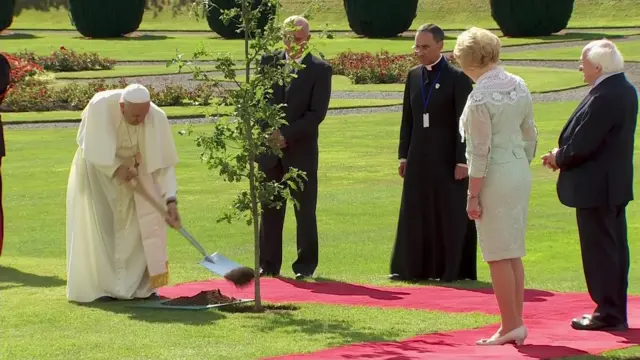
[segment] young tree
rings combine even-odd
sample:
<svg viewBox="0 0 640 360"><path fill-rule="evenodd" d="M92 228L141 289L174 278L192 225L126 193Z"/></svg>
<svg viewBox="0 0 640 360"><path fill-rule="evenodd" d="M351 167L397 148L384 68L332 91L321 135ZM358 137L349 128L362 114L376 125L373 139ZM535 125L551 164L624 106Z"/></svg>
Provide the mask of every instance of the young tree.
<svg viewBox="0 0 640 360"><path fill-rule="evenodd" d="M216 64L214 69L223 74L224 80L218 81L211 78L193 63L183 60L181 55L169 62L179 67L188 66L193 68L195 78L210 82L214 82L225 89L225 94L215 106L219 109L214 113L221 114L213 119L213 131L196 135L196 145L201 148L201 158L210 170L217 169L220 176L227 182L242 182L248 179L248 188L239 192L228 211L219 218L218 222L224 221L231 222L236 219L245 219L247 224L253 228L255 267L255 311L262 310L260 290L260 273L259 220L263 206L282 207L285 199L297 206L290 190L303 189L305 174L297 169L290 169L281 182L267 181L255 162L259 156L265 154L283 155L272 133L285 123L282 105L275 105L270 102L273 84L289 84L295 76L291 70L305 67L292 60L284 61L278 66L263 66L261 62L262 56L272 54L282 44L283 38L296 29L293 24L280 25L276 19L281 7L279 0L235 0L239 6L230 10L222 10L221 19L225 22L237 22L238 31L244 31L244 57L240 62L245 68L244 82L236 78L236 62L230 54L216 55L202 46L194 52L194 60L213 58ZM196 0L192 5L192 13L215 5L215 0ZM271 15L264 29L257 29L258 19L266 13ZM189 126L182 134L193 134L193 128ZM309 9L316 7L320 2L316 1Z"/></svg>

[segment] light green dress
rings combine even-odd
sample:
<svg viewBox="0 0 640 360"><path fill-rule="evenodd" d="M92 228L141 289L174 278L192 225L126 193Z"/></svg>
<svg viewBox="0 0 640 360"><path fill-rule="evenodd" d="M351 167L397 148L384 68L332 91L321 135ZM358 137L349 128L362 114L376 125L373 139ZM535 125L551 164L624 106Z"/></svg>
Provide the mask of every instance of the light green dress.
<svg viewBox="0 0 640 360"><path fill-rule="evenodd" d="M525 236L531 185L530 164L535 155L537 140L537 131L534 120L531 95L524 81L519 77L509 73L501 68L496 68L486 73L477 80L475 88L469 96L464 110L460 118L462 139L466 139L466 155L470 177L485 177L479 199L482 212L480 219L476 220L478 239L484 261L490 261L523 257L525 253Z"/></svg>

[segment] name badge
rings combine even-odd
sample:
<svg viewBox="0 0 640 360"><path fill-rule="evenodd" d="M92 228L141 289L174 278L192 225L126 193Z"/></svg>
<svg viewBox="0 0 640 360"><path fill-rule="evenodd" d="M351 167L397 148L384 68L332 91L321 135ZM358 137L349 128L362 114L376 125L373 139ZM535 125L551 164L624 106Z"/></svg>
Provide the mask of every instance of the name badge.
<svg viewBox="0 0 640 360"><path fill-rule="evenodd" d="M429 126L429 113L425 113L424 115L423 113L423 126L424 128L428 128Z"/></svg>

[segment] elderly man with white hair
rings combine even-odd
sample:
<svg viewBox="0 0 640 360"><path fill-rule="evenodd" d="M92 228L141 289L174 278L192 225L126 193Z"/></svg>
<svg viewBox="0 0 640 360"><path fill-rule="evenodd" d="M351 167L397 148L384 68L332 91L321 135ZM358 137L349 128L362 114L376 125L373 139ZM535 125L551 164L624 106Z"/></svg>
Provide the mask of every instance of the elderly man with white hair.
<svg viewBox="0 0 640 360"><path fill-rule="evenodd" d="M70 169L67 192L67 299L77 302L90 302L101 298L112 299L146 298L154 295L156 289L168 283L168 270L165 222L176 228L180 227L176 198L177 186L175 171L178 158L170 126L165 112L151 102L149 91L141 85L133 84L123 89L102 91L94 95L84 110L76 139L78 147ZM168 214L166 219L136 190L136 186L142 187L158 202L166 204Z"/></svg>
<svg viewBox="0 0 640 360"><path fill-rule="evenodd" d="M636 88L627 80L623 71L625 61L615 45L609 40L598 40L588 44L582 52L580 69L583 73L585 80L592 88L569 119L559 137L559 146L542 157L543 165L560 172L557 185L557 193L561 203L576 210L584 272L589 293L596 305L595 312L573 319L572 328L579 330L628 330L627 309L627 297L629 262L629 252L625 209L628 203L633 200L633 160L635 131L638 114L638 97Z"/></svg>

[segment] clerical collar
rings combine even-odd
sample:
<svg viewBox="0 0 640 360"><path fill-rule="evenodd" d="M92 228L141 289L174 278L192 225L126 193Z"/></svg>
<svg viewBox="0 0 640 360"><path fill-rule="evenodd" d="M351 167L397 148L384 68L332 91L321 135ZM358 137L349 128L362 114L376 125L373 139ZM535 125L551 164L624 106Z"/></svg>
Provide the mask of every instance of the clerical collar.
<svg viewBox="0 0 640 360"><path fill-rule="evenodd" d="M443 56L441 53L440 56L437 61L429 65L425 65L426 69L429 71L431 71L433 68L435 66L442 60Z"/></svg>

